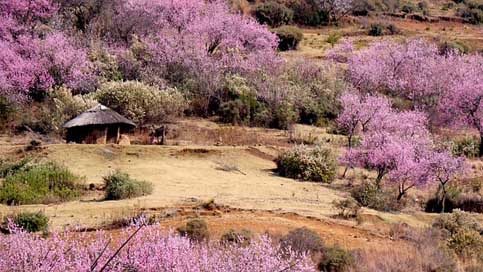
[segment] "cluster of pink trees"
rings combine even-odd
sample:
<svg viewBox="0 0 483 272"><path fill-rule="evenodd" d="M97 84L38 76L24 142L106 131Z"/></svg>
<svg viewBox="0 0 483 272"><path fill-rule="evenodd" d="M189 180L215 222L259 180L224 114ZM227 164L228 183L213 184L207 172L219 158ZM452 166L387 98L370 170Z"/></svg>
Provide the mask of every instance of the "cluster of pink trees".
<svg viewBox="0 0 483 272"><path fill-rule="evenodd" d="M436 124L443 124L455 126L466 126L477 129L483 140L483 105L481 101L483 94L483 57L477 54L463 55L456 51L448 52L440 52L435 44L419 39L414 39L402 43L391 41L383 41L374 43L366 48L348 54L347 62L348 66L347 79L356 88L364 92L373 94L377 92L388 94L407 100L414 109L424 110L431 113L431 121ZM344 44L343 48L346 55L347 48L352 48ZM483 144L479 152L483 155Z"/></svg>
<svg viewBox="0 0 483 272"><path fill-rule="evenodd" d="M256 271L265 272L280 271L303 272L315 271L315 266L308 255L299 254L289 250L283 250L278 246L274 246L271 240L267 237L261 237L246 246L230 244L206 243L195 243L186 238L170 234L163 233L157 225L148 227L124 229L115 239L108 234L101 232L93 234L79 233L63 234L53 233L50 237L46 238L16 230L14 234L0 237L0 271L7 271L147 271ZM138 230L135 236L131 235Z"/></svg>
<svg viewBox="0 0 483 272"><path fill-rule="evenodd" d="M263 73L269 74L278 67L281 61L276 54L276 50L278 43L277 37L264 26L260 25L251 18L231 13L226 1L220 0L213 1L195 0L168 1L160 0L152 1L138 0L122 1L118 7L118 16L113 18L114 25L118 29L116 54L119 58L124 60L123 67L127 70L140 70L132 74L141 77L132 79L148 80L160 76L169 83L180 86L190 85L191 90L195 90L196 96L210 98L221 88L226 75L235 74L245 77L256 76ZM142 50L133 50L133 42L141 44ZM128 54L134 58L127 58Z"/></svg>
<svg viewBox="0 0 483 272"><path fill-rule="evenodd" d="M74 40L63 32L53 29L45 25L56 15L57 7L51 1L45 0L38 1L26 0L11 1L7 0L0 0L0 95L17 100L22 100L34 94L44 93L54 86L65 85L77 91L82 91L87 81L90 77L90 66L87 56L86 50L76 44Z"/></svg>
<svg viewBox="0 0 483 272"><path fill-rule="evenodd" d="M88 1L68 1L38 0L0 0L0 95L16 98L27 97L33 93L44 93L54 86L65 85L77 92L94 90L97 67L89 59L91 51L90 44L95 44L114 56L115 67L119 67L124 80L141 80L151 84L168 84L187 87L201 97L209 97L221 88L224 77L230 74L236 74L246 77L268 74L277 70L281 61L276 54L277 36L251 18L231 13L226 1L183 0L177 1L156 0ZM79 20L85 25L79 29L73 27ZM72 37L83 37L77 40Z"/></svg>
<svg viewBox="0 0 483 272"><path fill-rule="evenodd" d="M351 140L355 134L363 138L360 144L355 146L349 141L348 150L340 160L350 167L361 167L377 171L377 176L374 182L379 189L384 181L393 184L397 184L399 191L398 200L402 198L408 190L414 187L423 187L439 181L443 187L457 175L464 170L464 161L460 158L454 158L450 153L438 150L432 142L430 133L427 129L427 119L424 113L417 111L397 111L392 108L390 100L382 95L347 93L341 96L341 102L343 110L338 119L339 127L345 131Z"/></svg>

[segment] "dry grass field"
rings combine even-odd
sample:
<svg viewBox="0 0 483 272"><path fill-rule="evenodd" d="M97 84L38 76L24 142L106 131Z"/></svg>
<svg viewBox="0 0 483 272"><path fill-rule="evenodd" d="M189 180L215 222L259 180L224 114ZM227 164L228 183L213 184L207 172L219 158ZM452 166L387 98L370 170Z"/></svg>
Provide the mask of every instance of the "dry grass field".
<svg viewBox="0 0 483 272"><path fill-rule="evenodd" d="M289 133L277 130L265 130L254 128L220 127L214 123L194 120L183 120L180 127L186 128L182 134L177 134L175 139L169 140L175 142L189 134L198 145L183 141L187 145L157 146L135 145L128 146L106 145L77 145L57 144L45 145L42 150L30 155L40 160L52 160L66 166L76 174L85 177L85 184L97 188L102 187L103 177L118 169L127 172L134 178L152 182L155 188L151 195L134 199L115 201L102 201L103 195L101 190L93 190L86 196L79 200L62 204L11 206L0 205L0 215L6 215L26 210L33 211L43 211L50 217L52 227L57 229L76 226L91 227L99 227L120 219L146 212L158 215L168 213L180 207L191 209L211 200L217 204L228 207L228 212L206 213L207 216L213 216L222 222L226 228L243 224L235 218L242 216L246 229L255 226L257 231L273 230L275 233L289 229L284 222L289 225L322 224L329 226L346 226L370 229L375 225L385 226L389 223L405 222L415 226L424 226L430 223L433 216L418 212L393 214L364 209L364 222L347 221L332 218L338 213L331 202L347 197L349 192L339 189L347 184L346 180L337 180L331 185L323 185L319 183L302 182L277 176L274 172L275 164L273 160L279 152L289 145ZM345 138L326 133L324 129L298 125L291 134L294 139L312 139L337 151L344 142ZM260 141L256 145L238 144L229 141L230 137L223 138L227 130L239 131L237 139L251 138L255 133ZM2 156L21 156L23 147L18 140L17 144L3 142L0 148ZM209 145L202 145L203 139L213 138L216 133L223 146L214 146L210 140L204 140ZM182 217L176 217L164 223L173 227ZM231 208L238 212L232 213ZM271 139L268 143L263 140Z"/></svg>

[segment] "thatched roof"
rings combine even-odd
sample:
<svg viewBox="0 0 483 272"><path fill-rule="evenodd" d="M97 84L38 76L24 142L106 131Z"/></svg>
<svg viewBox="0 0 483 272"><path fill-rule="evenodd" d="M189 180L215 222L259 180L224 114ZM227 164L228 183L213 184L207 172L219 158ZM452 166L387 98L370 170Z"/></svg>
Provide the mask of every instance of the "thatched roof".
<svg viewBox="0 0 483 272"><path fill-rule="evenodd" d="M84 112L75 118L65 123L63 127L66 128L78 127L94 125L102 125L121 124L130 126L134 127L136 126L133 122L107 107L100 104Z"/></svg>

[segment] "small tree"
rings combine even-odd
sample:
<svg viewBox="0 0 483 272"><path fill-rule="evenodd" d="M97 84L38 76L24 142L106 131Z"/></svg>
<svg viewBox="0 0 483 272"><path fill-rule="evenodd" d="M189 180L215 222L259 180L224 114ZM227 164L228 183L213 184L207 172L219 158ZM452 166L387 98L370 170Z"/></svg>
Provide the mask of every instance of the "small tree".
<svg viewBox="0 0 483 272"><path fill-rule="evenodd" d="M444 213L445 209L446 195L447 197L446 185L453 180L455 176L464 172L466 167L464 158L460 157L457 158L452 156L449 152L433 152L429 155L428 162L428 171L432 178L438 182L439 182L441 190L441 197L440 201L442 209L441 212Z"/></svg>
<svg viewBox="0 0 483 272"><path fill-rule="evenodd" d="M340 20L341 19L351 13L354 7L354 0L319 0L321 6L323 10L327 13L329 21L329 24L333 23L337 24Z"/></svg>

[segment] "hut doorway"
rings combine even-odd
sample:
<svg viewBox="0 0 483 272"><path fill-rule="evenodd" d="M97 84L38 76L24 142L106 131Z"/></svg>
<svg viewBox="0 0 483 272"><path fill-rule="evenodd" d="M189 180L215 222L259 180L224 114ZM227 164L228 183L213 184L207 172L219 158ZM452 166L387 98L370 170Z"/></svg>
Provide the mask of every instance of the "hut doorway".
<svg viewBox="0 0 483 272"><path fill-rule="evenodd" d="M110 126L106 127L106 143L118 143L120 137L120 133L121 131L120 126Z"/></svg>

